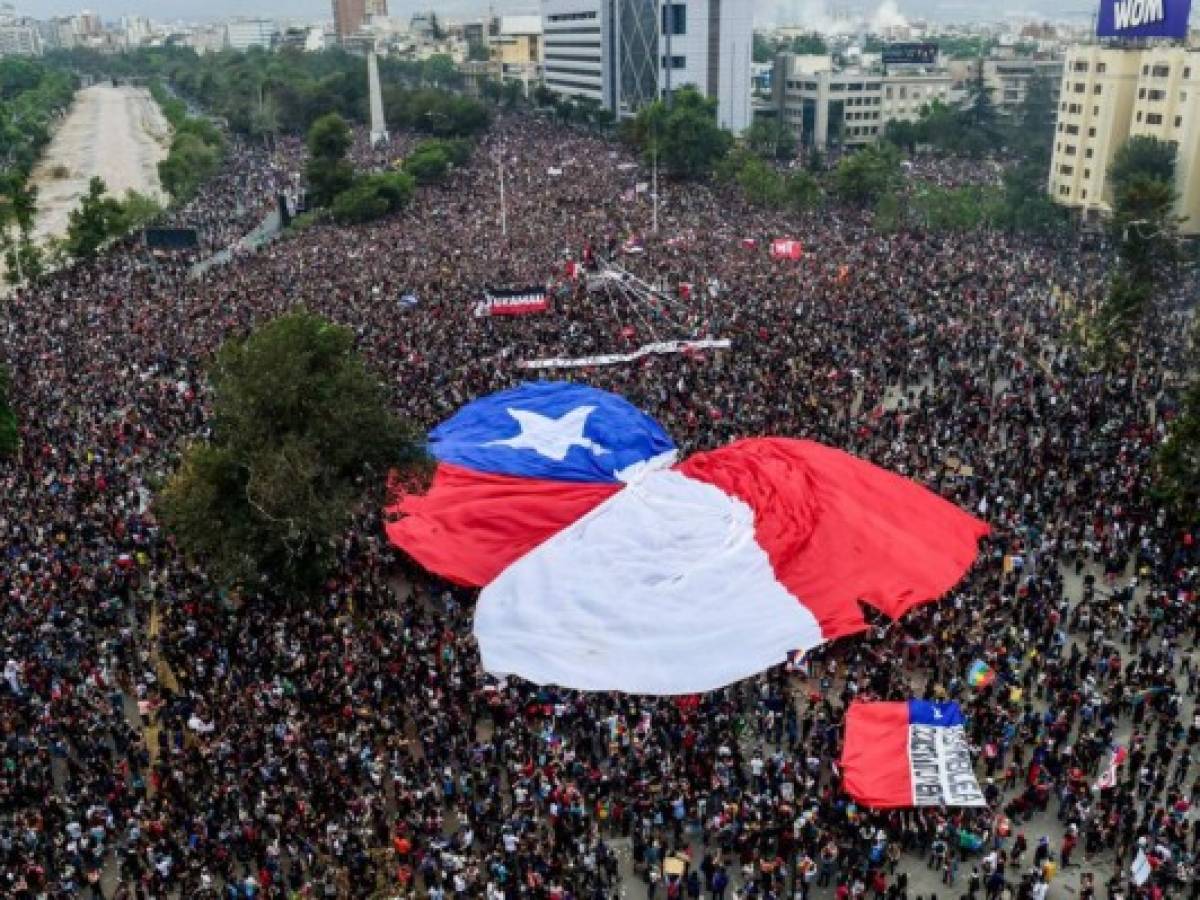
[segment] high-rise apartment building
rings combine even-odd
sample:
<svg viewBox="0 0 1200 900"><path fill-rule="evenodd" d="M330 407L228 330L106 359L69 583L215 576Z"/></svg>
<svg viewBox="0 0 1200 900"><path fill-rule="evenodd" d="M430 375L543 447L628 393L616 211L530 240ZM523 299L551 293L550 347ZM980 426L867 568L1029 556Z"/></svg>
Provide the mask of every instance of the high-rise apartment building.
<svg viewBox="0 0 1200 900"><path fill-rule="evenodd" d="M542 0L543 60L544 82L547 88L563 96L597 101L609 109L615 109L616 98L615 77L615 37L613 33L614 0Z"/></svg>
<svg viewBox="0 0 1200 900"><path fill-rule="evenodd" d="M334 29L338 40L342 41L360 31L365 21L367 10L367 0L333 0L333 9Z"/></svg>
<svg viewBox="0 0 1200 900"><path fill-rule="evenodd" d="M630 116L647 103L690 85L717 101L719 124L738 133L747 128L752 117L750 72L752 45L752 21L744 6L729 0L588 0L543 0L544 82L549 89L566 96L596 100L621 117Z"/></svg>
<svg viewBox="0 0 1200 900"><path fill-rule="evenodd" d="M366 0L365 7L365 15L373 17L388 17L388 4L387 0Z"/></svg>
<svg viewBox="0 0 1200 900"><path fill-rule="evenodd" d="M95 13L89 10L84 10L75 17L76 30L78 34L86 36L96 36L100 34L102 30L102 24L99 16Z"/></svg>
<svg viewBox="0 0 1200 900"><path fill-rule="evenodd" d="M749 127L753 114L751 106L752 8L739 0L671 0L662 4L659 43L660 71L660 90L665 93L675 91L686 85L692 85L705 95L718 101L718 123L738 134ZM658 4L658 0L636 0L637 4Z"/></svg>
<svg viewBox="0 0 1200 900"><path fill-rule="evenodd" d="M1143 135L1174 143L1177 149L1175 189L1178 195L1177 214L1182 218L1181 231L1190 234L1200 233L1200 50L1178 46L1125 48L1084 45L1070 49L1064 65L1048 191L1054 201L1077 210L1086 218L1111 213L1113 198L1107 172L1118 150L1132 136Z"/></svg>
<svg viewBox="0 0 1200 900"><path fill-rule="evenodd" d="M38 29L31 24L2 24L0 28L0 56L36 56L41 55L42 51L41 37Z"/></svg>

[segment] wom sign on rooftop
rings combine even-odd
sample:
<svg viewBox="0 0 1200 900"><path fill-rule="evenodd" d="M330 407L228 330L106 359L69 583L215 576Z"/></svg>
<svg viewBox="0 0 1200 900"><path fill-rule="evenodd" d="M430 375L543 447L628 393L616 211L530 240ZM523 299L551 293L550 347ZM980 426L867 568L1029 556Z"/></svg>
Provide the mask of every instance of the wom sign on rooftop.
<svg viewBox="0 0 1200 900"><path fill-rule="evenodd" d="M1151 37L1182 38L1187 36L1192 0L1102 0L1096 29L1098 36L1122 38Z"/></svg>

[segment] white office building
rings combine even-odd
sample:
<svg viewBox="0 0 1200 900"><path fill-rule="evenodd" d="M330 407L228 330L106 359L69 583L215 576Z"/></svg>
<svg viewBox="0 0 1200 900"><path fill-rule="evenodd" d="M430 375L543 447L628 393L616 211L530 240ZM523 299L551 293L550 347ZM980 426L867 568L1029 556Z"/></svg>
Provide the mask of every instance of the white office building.
<svg viewBox="0 0 1200 900"><path fill-rule="evenodd" d="M726 0L705 0L688 2L673 1L663 3L660 44L661 73L660 88L665 94L690 84L707 96L718 100L718 122L722 126L739 134L749 126L751 118L752 11L747 4Z"/></svg>
<svg viewBox="0 0 1200 900"><path fill-rule="evenodd" d="M614 0L542 0L543 79L547 88L563 96L578 99L592 99L611 109L616 109L614 36L612 30Z"/></svg>
<svg viewBox="0 0 1200 900"><path fill-rule="evenodd" d="M226 25L226 45L232 50L245 51L255 46L270 50L274 38L279 29L276 21L258 18L249 18L229 21Z"/></svg>
<svg viewBox="0 0 1200 900"><path fill-rule="evenodd" d="M726 0L542 0L542 25L544 52L543 75L546 87L567 97L595 99L621 117L631 116L647 103L689 85L718 102L718 123L735 132L742 132L751 122L752 17L745 5Z"/></svg>

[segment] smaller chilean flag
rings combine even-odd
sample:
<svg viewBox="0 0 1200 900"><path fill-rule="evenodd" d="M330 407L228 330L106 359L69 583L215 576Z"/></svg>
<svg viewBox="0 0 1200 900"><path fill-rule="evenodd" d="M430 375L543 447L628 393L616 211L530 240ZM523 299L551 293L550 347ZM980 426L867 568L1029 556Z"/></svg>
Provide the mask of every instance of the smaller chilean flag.
<svg viewBox="0 0 1200 900"><path fill-rule="evenodd" d="M847 712L841 765L844 791L859 803L872 808L985 806L986 802L975 775L964 728L964 719L957 703L911 700L906 702L854 702Z"/></svg>

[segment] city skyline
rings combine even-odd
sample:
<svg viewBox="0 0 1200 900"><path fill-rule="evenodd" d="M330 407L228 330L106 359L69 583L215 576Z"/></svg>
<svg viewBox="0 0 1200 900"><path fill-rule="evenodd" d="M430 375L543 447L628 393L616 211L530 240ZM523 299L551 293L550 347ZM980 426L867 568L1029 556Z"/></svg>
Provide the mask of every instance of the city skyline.
<svg viewBox="0 0 1200 900"><path fill-rule="evenodd" d="M141 15L163 21L184 20L206 21L259 15L268 17L294 19L332 19L330 0L257 0L252 4L239 0L72 0L16 0L17 14L41 18L76 14L83 9L90 9L108 22L124 15ZM956 22L993 21L998 18L995 6L978 0L902 0L895 4L878 0L752 0L755 23L765 25L819 22L833 11L869 14L885 5L896 6L902 16ZM391 15L402 18L433 8L450 18L481 16L491 7L498 14L536 13L541 5L535 0L496 1L490 4L485 0L443 0L433 5L428 0L391 0ZM1005 9L1005 17L1085 19L1084 8L1074 0L1044 0L1039 3L1015 5Z"/></svg>

